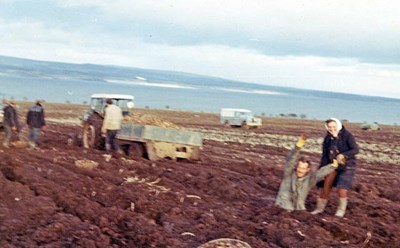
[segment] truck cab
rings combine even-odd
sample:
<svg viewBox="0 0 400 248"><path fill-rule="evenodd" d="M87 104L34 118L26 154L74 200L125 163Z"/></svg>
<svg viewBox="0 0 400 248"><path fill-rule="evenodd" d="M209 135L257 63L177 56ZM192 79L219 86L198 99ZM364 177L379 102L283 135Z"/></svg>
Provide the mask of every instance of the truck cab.
<svg viewBox="0 0 400 248"><path fill-rule="evenodd" d="M120 107L124 116L129 115L129 114L131 110L134 106L134 102L133 101L134 97L132 95L114 94L92 94L91 97L90 107L90 111L95 112L96 112L103 115L104 114L104 110L107 104L106 103L107 99L111 99L113 100L113 104Z"/></svg>
<svg viewBox="0 0 400 248"><path fill-rule="evenodd" d="M250 128L256 128L262 125L262 121L261 118L259 118L255 117L251 110L246 109L226 108L222 108L220 114L220 120L221 124L223 124L227 126L232 126Z"/></svg>

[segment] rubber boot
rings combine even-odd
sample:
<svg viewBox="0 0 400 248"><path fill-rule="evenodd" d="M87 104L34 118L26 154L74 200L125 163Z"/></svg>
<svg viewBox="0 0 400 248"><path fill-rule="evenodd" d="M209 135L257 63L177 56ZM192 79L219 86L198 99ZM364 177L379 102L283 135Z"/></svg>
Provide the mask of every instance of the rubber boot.
<svg viewBox="0 0 400 248"><path fill-rule="evenodd" d="M107 143L106 145L105 143L105 148L107 152L110 152L111 150L111 145Z"/></svg>
<svg viewBox="0 0 400 248"><path fill-rule="evenodd" d="M339 203L335 216L340 217L340 218L344 217L346 211L347 205L347 198L339 198Z"/></svg>
<svg viewBox="0 0 400 248"><path fill-rule="evenodd" d="M317 200L317 206L315 210L310 213L314 215L317 214L324 212L327 202L327 199L319 198Z"/></svg>
<svg viewBox="0 0 400 248"><path fill-rule="evenodd" d="M34 142L30 141L28 143L29 148L28 149L32 150L36 148L36 144Z"/></svg>

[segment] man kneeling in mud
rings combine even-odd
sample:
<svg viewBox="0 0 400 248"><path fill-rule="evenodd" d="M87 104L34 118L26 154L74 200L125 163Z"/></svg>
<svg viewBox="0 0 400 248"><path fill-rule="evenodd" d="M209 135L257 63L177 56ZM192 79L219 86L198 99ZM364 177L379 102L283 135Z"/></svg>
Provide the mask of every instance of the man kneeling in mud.
<svg viewBox="0 0 400 248"><path fill-rule="evenodd" d="M310 161L305 157L300 157L300 149L304 146L306 139L306 135L301 135L298 140L294 148L289 152L284 169L284 173L275 204L289 211L298 210L306 210L305 203L306 198L311 188L315 186L317 182L323 180L325 176L335 170L339 165L336 159L330 164L321 168L314 172L310 172L311 168Z"/></svg>

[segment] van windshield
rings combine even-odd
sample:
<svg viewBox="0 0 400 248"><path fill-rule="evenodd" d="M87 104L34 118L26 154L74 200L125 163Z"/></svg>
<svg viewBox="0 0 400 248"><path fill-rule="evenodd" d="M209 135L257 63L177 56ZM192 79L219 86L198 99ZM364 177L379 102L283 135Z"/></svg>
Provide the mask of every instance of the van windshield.
<svg viewBox="0 0 400 248"><path fill-rule="evenodd" d="M236 112L236 117L249 117L250 116L251 118L252 114L253 113L247 112Z"/></svg>

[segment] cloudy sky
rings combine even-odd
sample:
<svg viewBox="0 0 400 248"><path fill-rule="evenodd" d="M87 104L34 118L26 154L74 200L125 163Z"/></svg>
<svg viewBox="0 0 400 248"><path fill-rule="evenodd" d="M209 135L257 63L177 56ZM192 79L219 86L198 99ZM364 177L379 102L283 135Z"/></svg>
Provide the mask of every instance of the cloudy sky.
<svg viewBox="0 0 400 248"><path fill-rule="evenodd" d="M400 2L396 0L255 0L38 0L0 0L0 55L65 62L107 64L156 69L181 71L262 84L400 98Z"/></svg>

